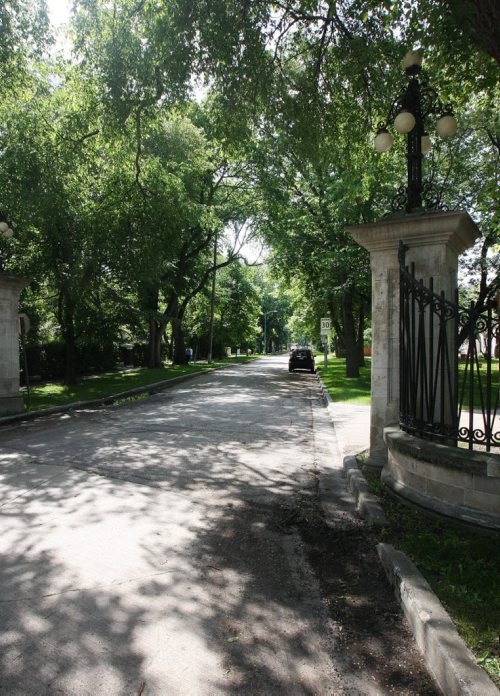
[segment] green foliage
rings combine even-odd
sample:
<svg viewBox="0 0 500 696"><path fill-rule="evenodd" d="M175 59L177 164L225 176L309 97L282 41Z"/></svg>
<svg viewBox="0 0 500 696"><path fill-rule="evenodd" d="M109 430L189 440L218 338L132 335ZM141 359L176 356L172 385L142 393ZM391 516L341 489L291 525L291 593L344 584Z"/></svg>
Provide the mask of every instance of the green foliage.
<svg viewBox="0 0 500 696"><path fill-rule="evenodd" d="M75 18L74 23L75 49L98 77L100 96L108 111L122 123L139 107L152 106L161 102L172 105L187 93L193 49L193 27L189 20L189 11L178 3L159 3L149 0L139 3L134 0L122 0L118 3L109 3L93 0L79 0L75 5Z"/></svg>
<svg viewBox="0 0 500 696"><path fill-rule="evenodd" d="M409 44L422 46L436 67L449 83L457 83L456 66L465 67L460 81L464 94L483 90L498 82L498 63L500 59L498 28L500 24L500 11L496 3L481 3L474 0L450 0L444 3L437 0L420 0L416 3L392 3L392 23L403 29L403 37Z"/></svg>
<svg viewBox="0 0 500 696"><path fill-rule="evenodd" d="M39 343L31 340L27 345L26 349L28 369L31 377L36 376L42 380L65 379L65 344L60 341L53 341L49 343ZM85 375L114 370L120 361L119 348L108 339L96 344L87 342L79 344L77 350L77 357L80 374ZM24 367L23 369L22 381L25 382Z"/></svg>
<svg viewBox="0 0 500 696"><path fill-rule="evenodd" d="M345 359L328 356L328 367L325 372L324 365L320 352L316 360L316 365L329 394L334 402L341 402L354 403L368 405L371 403L371 363L370 359L366 359L366 367L361 368L359 378L347 378L345 375Z"/></svg>
<svg viewBox="0 0 500 696"><path fill-rule="evenodd" d="M101 184L99 170L103 143L91 84L74 71L68 74L61 73L62 84L54 90L50 85L53 75L41 75L30 88L17 93L2 102L0 109L4 127L2 137L5 144L0 161L0 178L3 202L13 215L16 233L10 268L34 279L28 299L37 303L25 306L31 314L35 307L46 316L34 318L35 327L48 322L65 343L74 350L78 341L95 342L105 341L111 330L116 336L121 313L116 310L115 288L103 281L109 277L105 241L99 218ZM45 293L45 303L40 304L40 293Z"/></svg>
<svg viewBox="0 0 500 696"><path fill-rule="evenodd" d="M29 70L31 61L41 56L44 49L49 45L51 40L45 0L10 0L10 2L0 2L0 98L6 96L21 83L29 80Z"/></svg>
<svg viewBox="0 0 500 696"><path fill-rule="evenodd" d="M260 304L256 289L245 271L245 267L240 264L234 264L223 270L220 280L217 305L218 321L216 325L216 332L223 345L245 348L250 347L255 348L258 331L258 319L260 311Z"/></svg>
<svg viewBox="0 0 500 696"><path fill-rule="evenodd" d="M75 359L89 350L101 356L109 344L131 339L148 345L154 364L161 363L164 335L182 352L183 340L207 345L210 281L217 270L215 325L217 346L262 347L263 331L274 345L284 344L292 336L316 340L320 316L331 315L337 333L354 350L363 344L370 289L368 255L351 240L344 227L378 219L388 210L388 201L405 178L403 138L383 157L373 154L371 135L405 81L399 62L407 49L419 44L424 48L431 84L456 107L460 137L436 145L424 168L449 208L468 208L484 235L464 266L469 295L488 304L500 287L498 241L500 137L498 115L498 3L421 0L406 2L290 0L237 3L224 0L124 1L76 0L72 28L76 48L72 65L53 62L44 52L51 42L44 1L11 0L0 5L0 202L15 230L15 239L1 242L8 269L32 278L21 308L32 317L31 346L47 343L60 367L62 340L67 378L76 379ZM494 598L477 594L482 585L494 587L490 566L458 543L445 541L450 554L446 568L461 567L457 579L449 572L446 583L455 587L448 602L496 607ZM60 387L34 403L45 404L92 398L166 375L152 371L85 383L81 390ZM345 378L345 361L331 359L325 379L334 399L369 403L369 370L362 367L359 379ZM263 237L277 281L266 271L242 267L235 229ZM482 661L491 667L495 662L489 628L475 639ZM204 105L189 102L195 78L203 82L208 92ZM431 534L422 532L426 547L442 553ZM432 558L423 558L431 573L440 573ZM474 614L473 606L461 622L465 627Z"/></svg>
<svg viewBox="0 0 500 696"><path fill-rule="evenodd" d="M214 333L216 344L214 352L223 355L226 347L239 348L242 352L249 349L260 352L264 328L264 313L266 311L267 339L275 345L283 345L287 342L288 334L287 324L290 313L290 307L286 297L281 295L280 289L264 269L236 262L220 270L217 274L214 321ZM210 313L210 293L207 289L204 293L199 295L192 304L186 316L186 331L191 345L200 356L205 356L208 348L209 319Z"/></svg>
<svg viewBox="0 0 500 696"><path fill-rule="evenodd" d="M75 42L72 66L49 58L44 52L50 41L44 4L15 0L0 8L0 173L1 207L7 210L17 236L1 246L10 269L33 279L22 307L33 318L33 341L64 340L68 366L84 345L136 339L148 344L152 364L159 363L163 336L173 334L181 354L185 331L190 338L206 336L206 294L214 271L219 270L220 293L215 315L219 344L259 343L267 316L268 335L275 344L284 344L290 330L316 341L320 316L329 313L350 361L356 360L369 316L370 292L368 255L353 242L345 227L381 218L396 187L404 183L404 139L382 158L372 152L371 134L405 81L398 61L415 41L424 46L431 82L445 99L454 102L462 132L453 142L436 145L424 168L450 208L466 206L480 224L484 237L467 263L467 282L481 302L489 303L500 285L497 250L499 205L498 63L478 13L488 11L474 2L328 2L297 0L228 3L223 0L178 0L174 2L77 0L71 30ZM263 238L271 250L269 260L282 285L272 291L238 267L236 280L224 267L240 259L235 228ZM204 83L208 94L203 104L188 100L196 80ZM213 269L213 248L217 234L219 256Z"/></svg>
<svg viewBox="0 0 500 696"><path fill-rule="evenodd" d="M230 172L217 173L217 157L200 128L180 113L148 112L116 129L99 106L97 85L79 68L58 70L58 83L53 86L54 72L40 75L31 88L14 95L0 106L5 128L0 136L5 144L0 161L0 180L4 205L11 211L17 237L10 246L9 268L34 279L22 307L32 317L36 334L63 339L74 365L78 351L84 344L147 336L147 325L163 326L209 281L213 232L233 216L229 185L220 195L215 190ZM241 199L235 215L241 216Z"/></svg>

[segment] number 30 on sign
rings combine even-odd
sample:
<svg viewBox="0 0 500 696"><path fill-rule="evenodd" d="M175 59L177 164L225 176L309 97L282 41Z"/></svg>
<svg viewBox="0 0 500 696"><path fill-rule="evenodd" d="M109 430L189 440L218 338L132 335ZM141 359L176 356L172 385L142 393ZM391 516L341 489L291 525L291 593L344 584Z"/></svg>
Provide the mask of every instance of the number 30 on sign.
<svg viewBox="0 0 500 696"><path fill-rule="evenodd" d="M326 334L330 332L331 328L331 322L330 318L321 318L321 322L320 331L321 334Z"/></svg>

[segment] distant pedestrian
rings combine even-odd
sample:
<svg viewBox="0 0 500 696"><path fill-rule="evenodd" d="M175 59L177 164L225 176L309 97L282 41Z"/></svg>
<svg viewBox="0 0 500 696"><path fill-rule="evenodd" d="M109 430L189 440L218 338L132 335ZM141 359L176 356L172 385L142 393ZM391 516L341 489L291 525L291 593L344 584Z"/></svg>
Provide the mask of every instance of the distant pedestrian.
<svg viewBox="0 0 500 696"><path fill-rule="evenodd" d="M188 346L185 350L185 352L186 362L188 363L192 360L193 354L193 349L189 347Z"/></svg>

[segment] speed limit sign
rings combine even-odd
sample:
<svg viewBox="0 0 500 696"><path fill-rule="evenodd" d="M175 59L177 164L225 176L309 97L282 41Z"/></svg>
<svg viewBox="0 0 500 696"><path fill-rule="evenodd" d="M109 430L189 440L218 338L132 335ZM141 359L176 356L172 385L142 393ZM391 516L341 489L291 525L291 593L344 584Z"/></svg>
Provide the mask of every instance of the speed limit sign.
<svg viewBox="0 0 500 696"><path fill-rule="evenodd" d="M331 328L331 322L330 318L321 318L320 323L320 332L322 335L327 334L330 332Z"/></svg>

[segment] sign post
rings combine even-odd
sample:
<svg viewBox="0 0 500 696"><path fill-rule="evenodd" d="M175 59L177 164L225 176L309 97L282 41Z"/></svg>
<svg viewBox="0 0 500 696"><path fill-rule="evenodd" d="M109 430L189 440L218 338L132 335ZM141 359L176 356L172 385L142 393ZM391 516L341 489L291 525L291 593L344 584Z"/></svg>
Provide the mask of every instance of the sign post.
<svg viewBox="0 0 500 696"><path fill-rule="evenodd" d="M321 318L320 323L320 329L321 339L323 343L324 349L324 367L325 373L327 370L328 346L328 341L329 335L331 328L331 322L330 318Z"/></svg>

